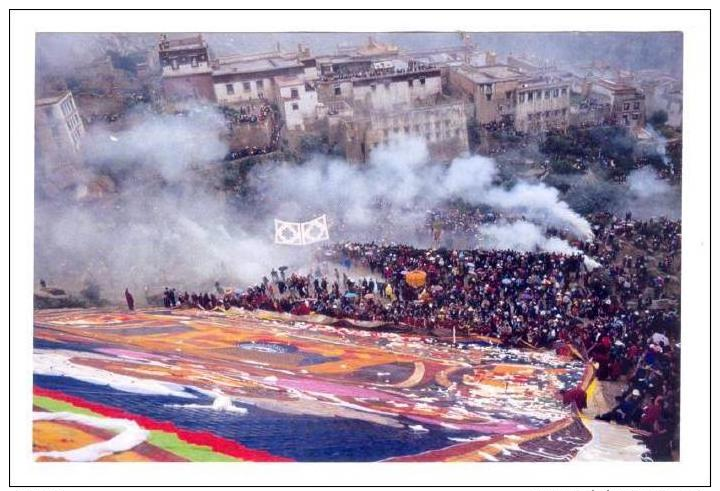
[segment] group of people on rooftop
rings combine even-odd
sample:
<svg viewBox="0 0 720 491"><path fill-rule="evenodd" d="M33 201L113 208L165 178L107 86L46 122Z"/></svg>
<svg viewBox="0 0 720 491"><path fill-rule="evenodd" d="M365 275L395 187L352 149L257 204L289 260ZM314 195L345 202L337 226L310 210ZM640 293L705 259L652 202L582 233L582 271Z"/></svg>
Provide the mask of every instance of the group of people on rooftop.
<svg viewBox="0 0 720 491"><path fill-rule="evenodd" d="M320 80L324 81L349 80L361 78L366 78L381 77L386 75L390 75L412 73L423 71L436 67L430 64L418 62L410 62L406 67L400 68L393 65L386 68L373 68L364 70L348 71L338 71L326 72L320 75Z"/></svg>

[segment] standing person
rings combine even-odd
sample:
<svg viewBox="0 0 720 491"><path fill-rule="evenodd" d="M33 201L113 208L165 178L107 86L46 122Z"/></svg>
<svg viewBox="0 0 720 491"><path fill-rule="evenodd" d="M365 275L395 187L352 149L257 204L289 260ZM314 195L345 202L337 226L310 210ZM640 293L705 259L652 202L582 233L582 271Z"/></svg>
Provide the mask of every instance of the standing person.
<svg viewBox="0 0 720 491"><path fill-rule="evenodd" d="M128 308L130 311L134 311L134 299L132 295L129 291L127 287L124 293Z"/></svg>
<svg viewBox="0 0 720 491"><path fill-rule="evenodd" d="M563 404L568 405L573 404L577 407L578 411L582 412L587 406L587 393L579 385L569 390L560 390L560 395L562 396Z"/></svg>

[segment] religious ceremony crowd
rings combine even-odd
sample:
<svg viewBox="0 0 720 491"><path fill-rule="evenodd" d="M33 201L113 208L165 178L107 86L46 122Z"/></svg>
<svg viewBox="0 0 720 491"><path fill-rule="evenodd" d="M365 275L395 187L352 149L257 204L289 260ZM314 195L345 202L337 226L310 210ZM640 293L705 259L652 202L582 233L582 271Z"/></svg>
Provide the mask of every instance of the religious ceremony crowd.
<svg viewBox="0 0 720 491"><path fill-rule="evenodd" d="M214 292L199 294L166 290L165 306L182 305L208 309L238 307L250 310L261 309L304 315L314 313L339 318L377 322L378 327L397 328L434 338L450 339L451 332L464 342L495 337L504 346L534 349L554 349L563 355L573 351L594 363L598 380L627 380L627 389L617 397L617 406L599 418L633 426L648 437L655 458L669 458L670 452L677 449L679 421L679 283L681 234L680 222L664 219L641 221L600 213L590 218L595 236L592 240L570 242L573 246L602 265L592 269L582 254L569 255L547 252L526 252L511 250L477 250L421 249L402 244L340 243L320 249L316 269L308 274L287 271L286 266L273 271L258 284L243 291L226 291L217 284ZM466 231L468 219L493 221L486 216L449 212L433 216L429 230ZM586 395L575 390L563 395L566 400L583 409ZM414 284L409 279L419 275Z"/></svg>

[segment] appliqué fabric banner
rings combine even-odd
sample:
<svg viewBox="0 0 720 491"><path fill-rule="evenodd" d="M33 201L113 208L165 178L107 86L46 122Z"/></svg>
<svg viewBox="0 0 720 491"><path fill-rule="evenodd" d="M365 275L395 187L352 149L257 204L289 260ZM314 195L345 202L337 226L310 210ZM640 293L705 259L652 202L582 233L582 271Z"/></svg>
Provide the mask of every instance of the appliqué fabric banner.
<svg viewBox="0 0 720 491"><path fill-rule="evenodd" d="M275 243L283 245L306 245L330 239L328 230L326 216L323 215L310 221L298 223L296 222L288 222L275 219Z"/></svg>

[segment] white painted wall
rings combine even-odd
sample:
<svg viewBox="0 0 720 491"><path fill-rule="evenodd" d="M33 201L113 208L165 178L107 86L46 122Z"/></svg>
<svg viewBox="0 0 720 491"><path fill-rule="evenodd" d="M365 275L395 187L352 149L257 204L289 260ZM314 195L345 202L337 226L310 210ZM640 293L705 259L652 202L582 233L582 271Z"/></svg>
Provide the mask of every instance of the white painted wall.
<svg viewBox="0 0 720 491"><path fill-rule="evenodd" d="M303 130L305 121L314 120L317 116L317 108L318 100L316 91L306 91L304 82L296 85L288 86L284 86L279 89L279 98L282 102L283 114L288 130ZM296 98L292 97L293 88L298 94Z"/></svg>
<svg viewBox="0 0 720 491"><path fill-rule="evenodd" d="M400 105L406 105L418 99L424 99L438 95L442 93L441 77L426 77L423 85L418 78L413 80L413 86L409 85L407 80L394 81L388 84L386 84L379 80L372 85L353 86L353 99L367 104L376 109L388 109Z"/></svg>
<svg viewBox="0 0 720 491"><path fill-rule="evenodd" d="M214 82L214 90L217 101L221 104L229 104L240 103L259 100L262 93L266 100L275 101L275 88L273 78L249 78L245 79L238 79L234 81L222 82ZM233 89L232 94L227 91L227 85L231 85ZM257 81L262 81L262 88L258 90ZM245 90L244 82L249 83L249 90Z"/></svg>

